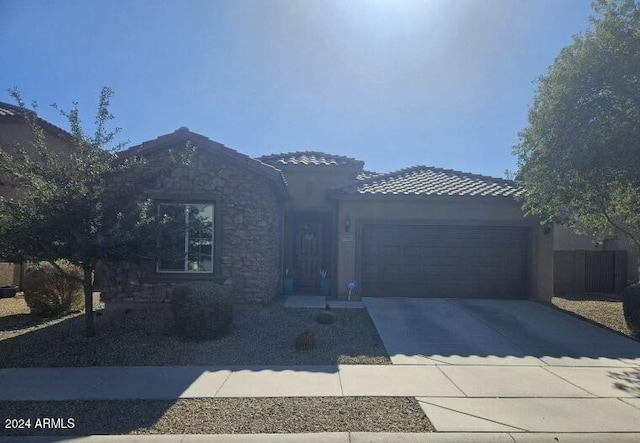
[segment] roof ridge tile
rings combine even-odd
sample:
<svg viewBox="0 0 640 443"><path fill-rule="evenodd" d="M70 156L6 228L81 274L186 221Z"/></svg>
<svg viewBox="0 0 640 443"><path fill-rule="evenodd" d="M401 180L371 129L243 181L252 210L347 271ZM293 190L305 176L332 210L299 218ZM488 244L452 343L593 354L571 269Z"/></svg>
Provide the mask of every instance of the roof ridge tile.
<svg viewBox="0 0 640 443"><path fill-rule="evenodd" d="M333 166L344 166L357 165L361 167L365 162L348 156L334 154L313 150L306 150L304 151L295 151L272 154L265 155L257 157L256 159L266 163L275 163L295 165Z"/></svg>

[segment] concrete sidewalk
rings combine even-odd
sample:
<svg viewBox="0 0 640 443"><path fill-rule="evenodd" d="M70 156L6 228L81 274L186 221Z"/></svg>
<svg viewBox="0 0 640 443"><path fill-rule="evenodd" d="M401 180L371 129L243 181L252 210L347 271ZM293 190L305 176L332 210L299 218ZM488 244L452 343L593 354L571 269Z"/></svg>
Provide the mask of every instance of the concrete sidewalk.
<svg viewBox="0 0 640 443"><path fill-rule="evenodd" d="M452 432L640 432L640 367L596 367L458 366L446 365L363 365L264 367L209 367L205 366L157 367L18 368L0 369L0 401L23 400L59 401L67 400L165 399L194 398L343 396L390 396L415 397L437 431Z"/></svg>
<svg viewBox="0 0 640 443"><path fill-rule="evenodd" d="M311 443L385 443L389 442L406 443L527 443L555 443L559 441L563 443L634 443L640 441L640 433L478 433L379 433L343 432L336 433L282 434L182 435L137 435L115 436L59 437L0 437L0 443L50 443L66 441L76 443L200 443L208 442L215 443L263 442L268 443L292 443L296 442Z"/></svg>
<svg viewBox="0 0 640 443"><path fill-rule="evenodd" d="M23 400L175 399L180 398L353 396L392 396L478 398L563 398L582 399L605 398L626 398L634 405L640 395L640 367L561 367L539 366L458 366L445 365L350 365L328 366L273 366L213 367L207 366L21 368L0 369L0 401Z"/></svg>

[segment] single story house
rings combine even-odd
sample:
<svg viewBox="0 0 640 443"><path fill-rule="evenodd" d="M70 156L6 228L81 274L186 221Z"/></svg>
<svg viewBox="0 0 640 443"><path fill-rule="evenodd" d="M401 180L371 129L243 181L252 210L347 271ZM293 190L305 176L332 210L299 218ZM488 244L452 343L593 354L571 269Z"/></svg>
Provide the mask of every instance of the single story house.
<svg viewBox="0 0 640 443"><path fill-rule="evenodd" d="M511 181L441 168L418 166L382 175L364 170L364 162L344 156L309 151L284 153L251 158L183 127L176 131L127 150L122 155L145 155L152 166L166 161L169 150L177 150L189 143L197 148L190 165L176 168L170 176L163 176L146 192L159 206L159 210L184 220L184 233L167 240L184 246L184 258L150 263L102 266L99 282L106 302L166 302L174 285L192 280L210 280L232 285L237 301L262 302L281 294L285 269L294 277L296 294L313 294L319 291L320 271L325 270L332 281L332 294L343 297L347 295L346 281L357 281L356 296L419 297L526 298L549 301L553 293L553 229L523 215L517 197L522 192Z"/></svg>

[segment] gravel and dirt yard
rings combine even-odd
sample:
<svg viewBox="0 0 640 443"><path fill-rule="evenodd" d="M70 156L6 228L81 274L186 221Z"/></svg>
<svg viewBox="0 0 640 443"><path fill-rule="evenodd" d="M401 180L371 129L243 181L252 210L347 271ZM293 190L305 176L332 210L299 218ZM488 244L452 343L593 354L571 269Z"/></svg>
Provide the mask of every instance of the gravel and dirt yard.
<svg viewBox="0 0 640 443"><path fill-rule="evenodd" d="M0 341L10 336L21 334L28 331L38 329L47 325L51 325L67 319L75 317L82 314L79 311L65 316L54 318L40 318L30 315L30 311L21 292L17 296L9 298L0 299ZM95 310L100 311L105 307L100 300L99 293L94 293L93 305Z"/></svg>
<svg viewBox="0 0 640 443"><path fill-rule="evenodd" d="M6 435L77 435L100 434L219 434L254 433L368 432L427 432L435 430L415 399L403 397L302 397L296 398L183 399L175 401L78 401L56 402L3 402L0 406L0 419L14 417L31 418L31 429L4 431ZM33 428L36 419L41 417L72 418L74 423L74 429L40 430Z"/></svg>
<svg viewBox="0 0 640 443"><path fill-rule="evenodd" d="M616 297L592 296L587 295L581 299L553 297L552 304L561 309L585 318L633 338L633 336L624 319L622 304Z"/></svg>
<svg viewBox="0 0 640 443"><path fill-rule="evenodd" d="M337 321L330 325L319 325L314 318L319 309L284 309L282 299L262 307L239 306L235 309L232 331L229 337L213 342L195 342L176 337L171 310L108 310L95 301L98 336L91 338L83 337L83 318L81 313L44 321L31 318L23 298L0 299L0 367L184 365L306 365L351 364L390 364L390 360L371 320L364 309L335 309ZM298 398L212 398L171 400L71 401L8 401L0 403L0 418L30 418L32 427L28 429L0 431L1 435L169 434L355 432L427 432L435 430L415 399L402 397L302 397ZM311 351L296 351L293 347L295 336L305 329L312 329L317 335L318 347ZM36 420L44 417L60 418L66 426L61 429L35 429ZM69 426L69 419L73 419L73 427Z"/></svg>
<svg viewBox="0 0 640 443"><path fill-rule="evenodd" d="M264 307L239 307L235 308L232 333L219 341L195 342L176 337L171 310L98 310L96 314L97 337L85 338L83 334L83 316L78 314L44 322L33 321L22 298L0 299L0 367L116 366L165 365L321 365L344 364L390 364L390 360L371 320L364 309L334 309L338 320L332 325L318 325L314 319L317 309L284 309L281 298ZM296 351L293 347L295 336L307 328L316 332L318 347L310 351Z"/></svg>

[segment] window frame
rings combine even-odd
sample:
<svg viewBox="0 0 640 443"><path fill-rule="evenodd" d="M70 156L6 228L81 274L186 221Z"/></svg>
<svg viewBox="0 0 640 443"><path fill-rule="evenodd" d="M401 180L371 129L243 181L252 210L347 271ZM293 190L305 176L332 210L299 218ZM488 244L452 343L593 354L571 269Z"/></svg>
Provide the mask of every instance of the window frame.
<svg viewBox="0 0 640 443"><path fill-rule="evenodd" d="M185 244L184 254L184 270L167 270L161 269L161 254L156 262L155 271L157 275L192 276L206 277L207 276L215 276L219 274L218 270L219 260L219 231L217 211L217 201L208 199L206 200L199 199L195 200L175 199L168 198L166 199L156 199L157 213L160 214L160 210L162 206L178 206L183 208L185 219L184 244ZM186 208L195 205L206 205L211 206L212 216L211 222L213 231L211 237L211 256L212 266L210 271L194 271L188 269L188 259L189 255L188 251L189 233L189 213ZM159 252L161 252L160 235L158 241Z"/></svg>

